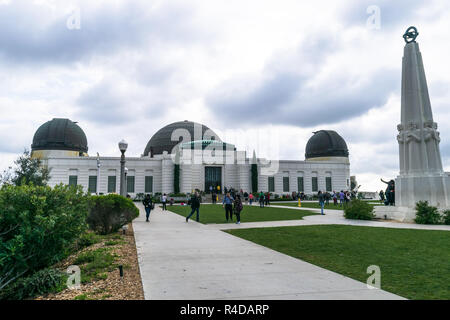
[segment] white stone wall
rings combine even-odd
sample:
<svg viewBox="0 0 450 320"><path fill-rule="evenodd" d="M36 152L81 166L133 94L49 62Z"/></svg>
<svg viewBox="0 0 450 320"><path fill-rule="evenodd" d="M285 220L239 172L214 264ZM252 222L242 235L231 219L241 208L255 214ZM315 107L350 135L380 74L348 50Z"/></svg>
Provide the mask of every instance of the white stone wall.
<svg viewBox="0 0 450 320"><path fill-rule="evenodd" d="M278 170L274 173L275 181L275 194L286 194L297 190L297 177L303 176L305 193L312 194L312 176L317 174L319 190L325 191L325 177L328 175L332 177L332 190L337 191L350 189L347 183L350 179L350 166L348 162L336 161L279 161ZM149 174L153 175L153 192L172 193L174 180L174 164L170 156L166 154L152 158L147 157L137 158L127 158L126 166L131 174L135 174L135 192L129 195L133 196L145 192L145 176ZM63 157L59 158L50 158L45 161L51 170L49 185L54 186L60 183L68 184L70 172L75 172L78 177L77 184L88 190L89 174L96 175L97 169L97 162L96 157ZM211 165L222 167L222 191L224 187L232 187L238 190L251 191L251 159L246 158L244 164L237 164ZM180 192L189 193L194 189L204 190L205 167L209 164L180 164ZM101 157L99 188L100 193L107 193L108 176L115 170L116 180L116 193L120 193L120 157ZM262 175L261 166L258 166L258 190L252 190L268 192L268 175ZM289 192L283 192L283 180L284 176L289 177Z"/></svg>

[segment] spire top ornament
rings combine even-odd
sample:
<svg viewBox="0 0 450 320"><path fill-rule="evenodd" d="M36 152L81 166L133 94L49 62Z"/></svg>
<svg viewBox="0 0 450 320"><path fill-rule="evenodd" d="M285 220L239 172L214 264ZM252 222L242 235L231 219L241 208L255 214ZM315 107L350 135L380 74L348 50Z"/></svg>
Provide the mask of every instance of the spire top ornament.
<svg viewBox="0 0 450 320"><path fill-rule="evenodd" d="M412 26L410 27L409 27L403 36L404 39L406 43L416 42L415 41L416 39L419 34L416 27Z"/></svg>

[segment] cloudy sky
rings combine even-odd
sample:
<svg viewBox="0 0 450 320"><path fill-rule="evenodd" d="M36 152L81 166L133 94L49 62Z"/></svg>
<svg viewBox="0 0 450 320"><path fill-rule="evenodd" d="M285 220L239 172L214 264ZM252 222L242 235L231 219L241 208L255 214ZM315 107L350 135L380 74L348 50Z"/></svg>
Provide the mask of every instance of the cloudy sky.
<svg viewBox="0 0 450 320"><path fill-rule="evenodd" d="M420 33L418 40L424 60L435 121L440 125L442 155L446 171L450 171L450 92L450 33L450 4L448 0L413 1L397 0L300 1L296 0L132 0L116 1L0 0L0 170L8 167L23 150L30 147L34 133L41 124L56 117L76 120L88 136L89 154L118 155L117 142L124 138L129 142L128 156L140 156L152 135L163 126L175 121L188 120L203 123L217 132L222 139L250 152L255 148L260 157L303 160L305 146L313 131L324 129L336 130L346 141L350 150L351 172L366 191L384 188L379 178L392 179L399 173L396 127L400 120L400 96L401 62L404 44L402 36L409 25L417 26Z"/></svg>

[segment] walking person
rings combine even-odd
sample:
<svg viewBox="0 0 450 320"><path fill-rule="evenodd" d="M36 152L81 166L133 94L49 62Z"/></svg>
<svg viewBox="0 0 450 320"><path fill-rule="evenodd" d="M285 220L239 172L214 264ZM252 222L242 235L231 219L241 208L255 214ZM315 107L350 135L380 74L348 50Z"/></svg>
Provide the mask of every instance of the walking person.
<svg viewBox="0 0 450 320"><path fill-rule="evenodd" d="M225 209L225 214L227 223L229 219L228 217L230 217L231 222L232 221L233 209L233 204L234 200L231 196L230 193L226 193L225 197L223 199L223 206Z"/></svg>
<svg viewBox="0 0 450 320"><path fill-rule="evenodd" d="M265 204L266 206L270 206L270 192L267 192L265 196Z"/></svg>
<svg viewBox="0 0 450 320"><path fill-rule="evenodd" d="M326 205L329 205L329 201L331 197L330 193L328 191L325 193L325 197Z"/></svg>
<svg viewBox="0 0 450 320"><path fill-rule="evenodd" d="M163 206L162 210L165 211L167 210L166 206L167 202L167 194L166 196L165 192L161 198L162 206Z"/></svg>
<svg viewBox="0 0 450 320"><path fill-rule="evenodd" d="M198 192L195 192L192 196L189 202L190 202L191 209L192 209L190 214L186 217L186 222L188 222L188 221L194 213L195 211L196 213L196 221L199 222L199 216L200 200L198 194Z"/></svg>
<svg viewBox="0 0 450 320"><path fill-rule="evenodd" d="M249 196L249 201L250 207L252 205L254 196L253 197L253 193L250 193Z"/></svg>
<svg viewBox="0 0 450 320"><path fill-rule="evenodd" d="M332 195L334 207L335 206L337 205L337 194L334 190L333 193L333 195Z"/></svg>
<svg viewBox="0 0 450 320"><path fill-rule="evenodd" d="M150 194L147 194L143 201L143 203L146 213L146 222L149 222L149 219L150 213L152 209L153 203Z"/></svg>
<svg viewBox="0 0 450 320"><path fill-rule="evenodd" d="M260 208L264 208L264 200L265 196L264 198L264 193L261 191L259 195L259 198Z"/></svg>
<svg viewBox="0 0 450 320"><path fill-rule="evenodd" d="M213 191L212 194L211 198L212 196L212 204L216 204L217 196L215 191Z"/></svg>
<svg viewBox="0 0 450 320"><path fill-rule="evenodd" d="M321 215L324 215L324 208L325 198L325 194L320 191L319 190L318 195L319 202L321 209Z"/></svg>
<svg viewBox="0 0 450 320"><path fill-rule="evenodd" d="M340 206L343 206L344 204L344 200L345 196L343 190L341 190L341 192L339 194Z"/></svg>
<svg viewBox="0 0 450 320"><path fill-rule="evenodd" d="M236 224L240 224L240 214L243 208L242 200L240 195L238 195L237 194L236 199L234 202L234 210L236 217L237 221Z"/></svg>

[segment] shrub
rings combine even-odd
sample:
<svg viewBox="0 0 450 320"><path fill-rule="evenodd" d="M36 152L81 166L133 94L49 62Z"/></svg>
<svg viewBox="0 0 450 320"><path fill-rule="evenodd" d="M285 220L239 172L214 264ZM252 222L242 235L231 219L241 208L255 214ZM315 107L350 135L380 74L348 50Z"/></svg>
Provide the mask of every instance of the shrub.
<svg viewBox="0 0 450 320"><path fill-rule="evenodd" d="M170 192L169 197L185 197L188 196L184 193L171 193Z"/></svg>
<svg viewBox="0 0 450 320"><path fill-rule="evenodd" d="M144 200L145 195L143 194L145 193L137 193L134 199L132 200L135 201L140 201Z"/></svg>
<svg viewBox="0 0 450 320"><path fill-rule="evenodd" d="M363 201L357 199L353 199L349 204L345 205L344 210L344 217L347 219L368 220L372 220L375 216L373 213L373 207L367 203Z"/></svg>
<svg viewBox="0 0 450 320"><path fill-rule="evenodd" d="M92 196L90 200L90 208L87 220L90 229L100 234L104 235L116 232L123 226L129 223L139 215L139 211L132 201L132 200L116 194L111 194L104 196Z"/></svg>
<svg viewBox="0 0 450 320"><path fill-rule="evenodd" d="M5 300L21 300L38 296L50 293L56 293L61 291L67 287L66 283L68 275L55 269L49 269L51 268L41 270L28 277L22 278L10 285L0 292L0 299Z"/></svg>
<svg viewBox="0 0 450 320"><path fill-rule="evenodd" d="M88 196L84 195L81 186L77 188L61 185L55 187L26 185L17 186L9 185L4 185L0 190L0 290L20 277L29 275L39 270L50 266L65 257L73 250L75 242L87 228L86 219L88 211Z"/></svg>
<svg viewBox="0 0 450 320"><path fill-rule="evenodd" d="M443 223L446 225L450 225L450 210L447 210L443 212Z"/></svg>
<svg viewBox="0 0 450 320"><path fill-rule="evenodd" d="M416 215L415 222L418 224L441 224L441 217L439 212L437 208L429 205L427 201L420 201L416 203Z"/></svg>

